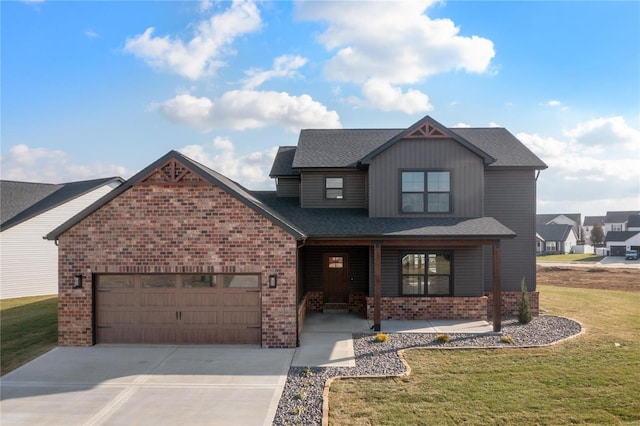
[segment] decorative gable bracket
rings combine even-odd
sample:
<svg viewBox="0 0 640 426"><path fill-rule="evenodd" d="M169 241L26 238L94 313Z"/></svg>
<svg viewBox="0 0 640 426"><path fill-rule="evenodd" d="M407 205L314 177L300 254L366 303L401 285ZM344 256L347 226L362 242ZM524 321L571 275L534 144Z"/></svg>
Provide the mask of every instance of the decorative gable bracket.
<svg viewBox="0 0 640 426"><path fill-rule="evenodd" d="M429 123L425 123L424 125L419 127L411 133L404 137L408 139L423 138L447 138L448 136L442 131Z"/></svg>
<svg viewBox="0 0 640 426"><path fill-rule="evenodd" d="M167 185L186 184L192 185L206 183L203 179L196 174L190 169L176 159L171 159L168 162L152 171L140 180L137 184L163 184Z"/></svg>

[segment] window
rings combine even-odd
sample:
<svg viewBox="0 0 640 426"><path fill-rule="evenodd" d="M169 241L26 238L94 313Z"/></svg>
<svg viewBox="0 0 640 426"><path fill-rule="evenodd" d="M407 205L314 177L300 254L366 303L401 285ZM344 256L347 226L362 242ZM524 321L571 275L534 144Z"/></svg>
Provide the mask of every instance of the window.
<svg viewBox="0 0 640 426"><path fill-rule="evenodd" d="M401 174L401 212L406 213L446 213L450 212L450 171L403 171Z"/></svg>
<svg viewBox="0 0 640 426"><path fill-rule="evenodd" d="M182 288L212 288L216 287L216 275L182 275Z"/></svg>
<svg viewBox="0 0 640 426"><path fill-rule="evenodd" d="M226 288L259 288L259 275L223 275L222 278L223 286Z"/></svg>
<svg viewBox="0 0 640 426"><path fill-rule="evenodd" d="M327 199L344 199L343 177L326 177L325 180L325 195Z"/></svg>
<svg viewBox="0 0 640 426"><path fill-rule="evenodd" d="M451 295L451 252L427 252L425 253L411 253L403 255L401 261L401 291L402 295L429 296L446 296Z"/></svg>
<svg viewBox="0 0 640 426"><path fill-rule="evenodd" d="M339 269L344 267L344 260L342 256L330 256L328 259L328 268L333 269Z"/></svg>

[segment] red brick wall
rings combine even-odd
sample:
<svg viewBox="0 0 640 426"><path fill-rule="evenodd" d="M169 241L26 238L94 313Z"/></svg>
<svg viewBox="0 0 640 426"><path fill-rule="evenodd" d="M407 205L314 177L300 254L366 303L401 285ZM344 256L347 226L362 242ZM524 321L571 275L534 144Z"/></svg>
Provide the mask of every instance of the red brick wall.
<svg viewBox="0 0 640 426"><path fill-rule="evenodd" d="M296 347L296 243L295 238L221 189L196 179L185 184L171 185L135 185L59 237L59 345L91 346L93 338L91 273L116 272L157 273L212 272L243 273L257 273L261 275L262 289L262 347ZM84 289L71 289L75 273L84 273ZM278 288L267 289L268 275L278 274Z"/></svg>
<svg viewBox="0 0 640 426"><path fill-rule="evenodd" d="M306 308L307 312L322 312L324 305L324 296L322 291L310 291L305 293L306 304Z"/></svg>
<svg viewBox="0 0 640 426"><path fill-rule="evenodd" d="M443 319L454 319L487 320L487 297L381 297L381 316L382 320L410 320ZM374 306L374 297L367 297L367 319L373 320Z"/></svg>
<svg viewBox="0 0 640 426"><path fill-rule="evenodd" d="M503 316L516 316L518 312L519 301L521 292L517 291L518 292L501 292L501 307ZM529 292L530 307L534 316L539 316L539 292L535 292ZM488 298L487 309L487 317L493 317L493 294L489 292L486 294Z"/></svg>

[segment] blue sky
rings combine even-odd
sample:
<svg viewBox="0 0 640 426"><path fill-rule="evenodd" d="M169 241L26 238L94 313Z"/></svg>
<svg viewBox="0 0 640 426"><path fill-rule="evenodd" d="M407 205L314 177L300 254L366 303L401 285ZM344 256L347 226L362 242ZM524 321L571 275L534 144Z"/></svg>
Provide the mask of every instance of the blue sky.
<svg viewBox="0 0 640 426"><path fill-rule="evenodd" d="M116 175L128 177L174 148L253 189L272 188L268 173L277 145L295 145L300 128L334 128L407 127L427 114L447 126L506 127L550 166L538 180L538 212L600 215L609 210L640 210L640 2L599 2L419 1L390 3L366 1L327 2L243 1L1 1L1 178L52 183Z"/></svg>

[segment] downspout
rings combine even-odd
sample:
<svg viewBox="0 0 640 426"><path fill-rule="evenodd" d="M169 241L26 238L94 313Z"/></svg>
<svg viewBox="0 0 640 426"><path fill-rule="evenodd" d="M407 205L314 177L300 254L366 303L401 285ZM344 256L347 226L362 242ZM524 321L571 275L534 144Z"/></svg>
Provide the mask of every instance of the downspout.
<svg viewBox="0 0 640 426"><path fill-rule="evenodd" d="M538 178L540 175L542 170L540 169L538 169L535 177L535 181L537 182Z"/></svg>

